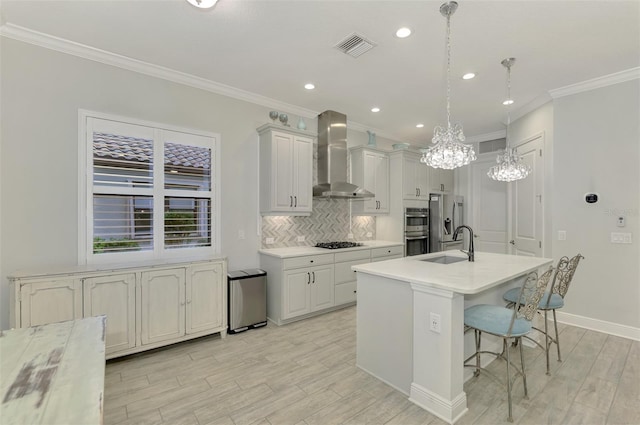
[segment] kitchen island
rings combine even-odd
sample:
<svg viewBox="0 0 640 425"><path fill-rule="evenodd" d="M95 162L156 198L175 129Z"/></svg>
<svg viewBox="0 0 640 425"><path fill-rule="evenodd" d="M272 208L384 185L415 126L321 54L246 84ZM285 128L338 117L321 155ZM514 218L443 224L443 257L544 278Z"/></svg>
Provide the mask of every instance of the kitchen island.
<svg viewBox="0 0 640 425"><path fill-rule="evenodd" d="M530 272L546 268L552 263L552 259L476 252L474 262L466 261L466 254L448 251L354 266L357 276L358 305L357 310L357 366L409 396L411 401L452 424L467 412L466 396L463 390L464 376L463 360L473 352L472 334L465 345L464 324L464 308L480 303L503 304L501 294L508 289L521 284ZM449 264L440 264L423 260L444 256L450 260L463 259Z"/></svg>

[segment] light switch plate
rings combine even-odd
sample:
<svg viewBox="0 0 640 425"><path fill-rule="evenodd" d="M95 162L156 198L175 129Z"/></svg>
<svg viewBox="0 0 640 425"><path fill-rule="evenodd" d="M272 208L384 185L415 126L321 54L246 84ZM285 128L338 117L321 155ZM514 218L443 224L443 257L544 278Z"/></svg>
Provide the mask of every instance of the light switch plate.
<svg viewBox="0 0 640 425"><path fill-rule="evenodd" d="M297 236L297 242L304 242L305 240L305 236Z"/></svg>
<svg viewBox="0 0 640 425"><path fill-rule="evenodd" d="M616 244L632 244L632 234L630 233L622 233L612 232L610 236L610 242Z"/></svg>
<svg viewBox="0 0 640 425"><path fill-rule="evenodd" d="M270 237L267 237L265 241L266 244L273 244L274 242L274 238Z"/></svg>
<svg viewBox="0 0 640 425"><path fill-rule="evenodd" d="M566 231L562 230L559 230L557 236L559 241L565 241L566 239Z"/></svg>

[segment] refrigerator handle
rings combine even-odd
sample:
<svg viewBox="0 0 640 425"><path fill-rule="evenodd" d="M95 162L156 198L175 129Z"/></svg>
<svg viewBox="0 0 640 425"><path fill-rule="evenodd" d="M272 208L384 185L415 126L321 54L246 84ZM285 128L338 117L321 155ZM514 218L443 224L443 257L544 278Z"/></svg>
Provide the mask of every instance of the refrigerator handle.
<svg viewBox="0 0 640 425"><path fill-rule="evenodd" d="M455 229L457 228L456 223L456 205L455 198L453 202L452 217L452 230L455 234Z"/></svg>

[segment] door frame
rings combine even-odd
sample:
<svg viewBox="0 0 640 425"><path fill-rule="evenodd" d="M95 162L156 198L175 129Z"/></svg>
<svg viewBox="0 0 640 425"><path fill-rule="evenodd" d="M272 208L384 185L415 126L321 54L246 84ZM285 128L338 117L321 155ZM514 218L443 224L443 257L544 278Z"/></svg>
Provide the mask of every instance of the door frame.
<svg viewBox="0 0 640 425"><path fill-rule="evenodd" d="M548 153L545 131L543 130L532 135L510 143L510 147L517 148L540 137L541 143L542 155L538 157L540 162L538 169L541 172L539 192L541 196L541 202L540 211L541 215L540 256L544 258L547 251L546 242L547 225L546 214L547 203L545 190L546 182L546 167L547 169L546 157ZM507 218L508 241L514 240L513 231L513 204L514 198L513 189L513 185L509 184L507 196L508 207ZM514 246L508 242L509 253L513 254L514 250ZM530 174L527 178L531 178Z"/></svg>

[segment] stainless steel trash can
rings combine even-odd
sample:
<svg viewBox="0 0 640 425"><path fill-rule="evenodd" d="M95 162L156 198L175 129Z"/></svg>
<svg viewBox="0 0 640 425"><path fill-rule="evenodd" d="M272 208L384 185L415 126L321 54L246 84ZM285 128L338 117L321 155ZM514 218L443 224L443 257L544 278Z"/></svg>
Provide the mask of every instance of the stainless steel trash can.
<svg viewBox="0 0 640 425"><path fill-rule="evenodd" d="M229 333L236 333L266 325L266 272L259 269L248 269L228 272L228 329Z"/></svg>

